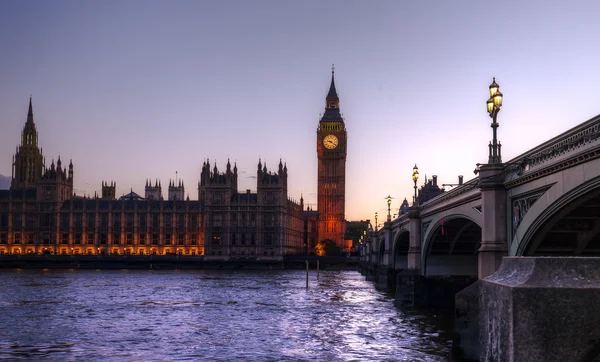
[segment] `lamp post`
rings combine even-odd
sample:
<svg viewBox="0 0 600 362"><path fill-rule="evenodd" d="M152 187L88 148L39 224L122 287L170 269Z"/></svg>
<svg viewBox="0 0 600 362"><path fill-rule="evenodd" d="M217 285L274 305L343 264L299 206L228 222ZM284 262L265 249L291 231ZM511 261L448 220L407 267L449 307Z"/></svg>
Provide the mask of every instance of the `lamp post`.
<svg viewBox="0 0 600 362"><path fill-rule="evenodd" d="M413 206L418 206L417 187L417 182L419 175L418 168L416 164L414 165L413 171L412 178L414 182L414 191Z"/></svg>
<svg viewBox="0 0 600 362"><path fill-rule="evenodd" d="M377 233L378 229L378 225L377 221L378 217L378 213L376 211L375 214L375 230Z"/></svg>
<svg viewBox="0 0 600 362"><path fill-rule="evenodd" d="M390 210L392 199L390 195L388 195L387 200L388 211L387 220L389 222L391 222L391 215Z"/></svg>
<svg viewBox="0 0 600 362"><path fill-rule="evenodd" d="M499 125L497 122L497 115L502 105L502 100L503 96L499 89L499 85L495 81L495 76L492 83L489 87L490 97L487 101L486 104L489 115L493 120L491 126L493 130L493 139L489 146L489 155L488 164L497 164L502 163L501 158L501 144L497 140L497 129Z"/></svg>

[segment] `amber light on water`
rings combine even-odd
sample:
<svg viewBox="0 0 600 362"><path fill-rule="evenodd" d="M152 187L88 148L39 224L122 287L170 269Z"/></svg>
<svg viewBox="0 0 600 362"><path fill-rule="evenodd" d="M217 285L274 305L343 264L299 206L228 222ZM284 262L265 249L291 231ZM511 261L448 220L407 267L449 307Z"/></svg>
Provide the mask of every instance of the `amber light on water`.
<svg viewBox="0 0 600 362"><path fill-rule="evenodd" d="M449 353L450 338L448 316L395 308L392 297L377 290L358 273L351 271L322 271L318 282L314 271L310 276L310 288L305 289L305 274L301 271L139 271L135 270L103 271L6 270L0 273L0 359L115 361L207 360L218 361L379 361L384 360L407 361L446 361Z"/></svg>

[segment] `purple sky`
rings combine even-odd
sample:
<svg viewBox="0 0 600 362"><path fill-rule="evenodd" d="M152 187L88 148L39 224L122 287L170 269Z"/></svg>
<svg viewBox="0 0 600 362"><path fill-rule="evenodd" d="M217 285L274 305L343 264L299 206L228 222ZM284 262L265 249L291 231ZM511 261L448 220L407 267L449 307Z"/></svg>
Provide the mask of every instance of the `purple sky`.
<svg viewBox="0 0 600 362"><path fill-rule="evenodd" d="M26 118L29 93L33 94L34 116L47 164L59 155L64 161L73 158L77 194L99 192L102 180L116 180L119 196L132 188L141 195L146 178L161 179L164 186L178 171L192 200L197 198L196 186L202 162L207 157L222 170L229 157L240 169L239 189L256 189L254 176L259 156L274 171L281 157L289 165L289 196L298 200L303 193L306 202L316 207L316 129L330 81L330 65L335 62L336 84L348 132L346 217L350 220L372 218L375 212L386 213L386 195L396 197L391 207L396 210L404 197L412 197L412 167L417 162L422 176L438 175L439 183L455 183L459 174L471 180L476 163L486 161L491 131L485 106L492 77L496 76L505 98L499 117L499 136L505 161L596 115L600 107L598 91L600 55L598 18L600 2L508 1L497 2L463 1L410 2L406 1L96 1L0 1L0 174L11 175L11 160Z"/></svg>

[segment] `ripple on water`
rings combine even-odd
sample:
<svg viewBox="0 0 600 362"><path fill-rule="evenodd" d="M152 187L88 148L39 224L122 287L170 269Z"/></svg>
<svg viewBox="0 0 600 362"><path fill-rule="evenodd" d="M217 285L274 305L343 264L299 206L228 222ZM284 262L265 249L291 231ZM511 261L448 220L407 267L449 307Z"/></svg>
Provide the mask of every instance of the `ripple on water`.
<svg viewBox="0 0 600 362"><path fill-rule="evenodd" d="M181 271L174 273L163 271L63 271L51 270L43 272L22 271L0 271L0 290L12 291L0 297L3 312L0 317L0 359L63 360L160 361L164 360L265 361L372 361L387 360L410 361L443 361L449 353L450 335L446 316L396 309L391 297L376 290L356 272L322 271L317 282L314 274L310 274L309 289L305 288L305 273L300 271L243 272L237 271Z"/></svg>

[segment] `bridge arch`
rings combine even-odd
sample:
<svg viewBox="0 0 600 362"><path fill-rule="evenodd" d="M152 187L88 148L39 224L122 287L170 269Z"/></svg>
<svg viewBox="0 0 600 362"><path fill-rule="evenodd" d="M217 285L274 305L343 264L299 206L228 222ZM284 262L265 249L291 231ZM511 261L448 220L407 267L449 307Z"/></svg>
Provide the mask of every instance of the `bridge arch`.
<svg viewBox="0 0 600 362"><path fill-rule="evenodd" d="M406 229L401 229L394 237L392 262L392 266L394 270L402 270L407 269L408 265L408 252L410 241L410 232Z"/></svg>
<svg viewBox="0 0 600 362"><path fill-rule="evenodd" d="M552 201L552 197L557 192L551 192L554 187L558 188L560 184L556 183L541 196L532 206L521 222L511 245L511 255L576 256L600 256L600 175L581 184Z"/></svg>
<svg viewBox="0 0 600 362"><path fill-rule="evenodd" d="M477 252L481 243L482 234L481 227L478 222L471 217L463 214L453 214L445 216L440 216L432 220L422 246L422 275L461 275L476 276L478 272L478 259Z"/></svg>

